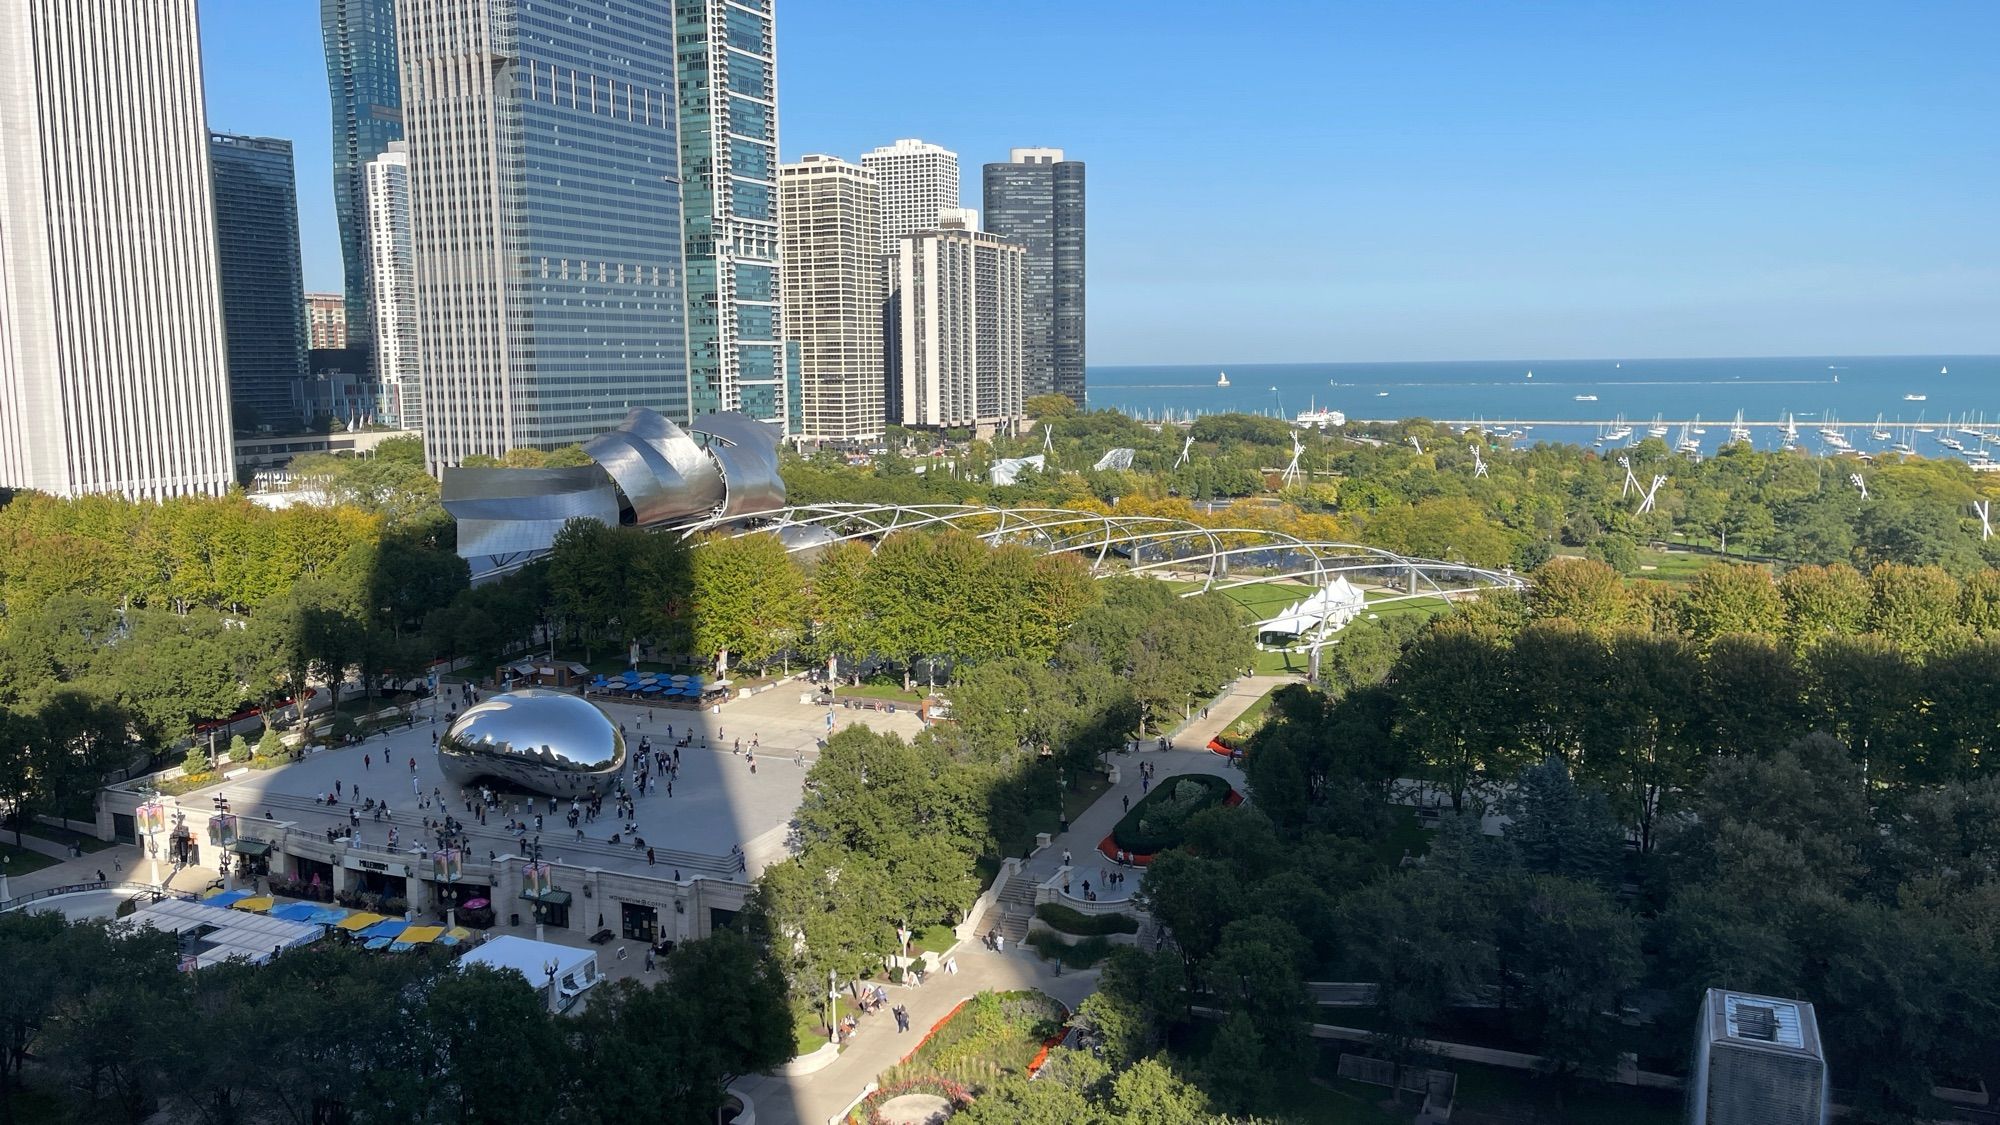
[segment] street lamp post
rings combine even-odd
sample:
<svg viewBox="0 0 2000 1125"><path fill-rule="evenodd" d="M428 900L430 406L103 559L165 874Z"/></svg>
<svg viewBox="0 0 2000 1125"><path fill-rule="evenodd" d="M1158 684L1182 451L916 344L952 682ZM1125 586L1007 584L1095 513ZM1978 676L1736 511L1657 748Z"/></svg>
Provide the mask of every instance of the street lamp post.
<svg viewBox="0 0 2000 1125"><path fill-rule="evenodd" d="M558 1014L560 1009L558 993L555 980L559 965L554 959L544 961L543 970L547 979L549 992L549 1009L551 1014Z"/></svg>
<svg viewBox="0 0 2000 1125"><path fill-rule="evenodd" d="M8 887L8 869L11 864L11 856L0 855L0 903L10 898Z"/></svg>
<svg viewBox="0 0 2000 1125"><path fill-rule="evenodd" d="M827 1018L830 1042L838 1044L840 1040L837 1012L838 993L836 971L830 968L828 972L829 984L827 995Z"/></svg>

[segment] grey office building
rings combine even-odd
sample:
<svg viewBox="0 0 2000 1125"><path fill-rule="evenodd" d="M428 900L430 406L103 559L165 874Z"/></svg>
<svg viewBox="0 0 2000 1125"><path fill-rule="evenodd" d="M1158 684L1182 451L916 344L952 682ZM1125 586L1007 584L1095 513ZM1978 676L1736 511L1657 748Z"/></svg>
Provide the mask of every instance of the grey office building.
<svg viewBox="0 0 2000 1125"><path fill-rule="evenodd" d="M245 430L264 428L283 433L303 427L302 385L306 372L307 333L292 145L288 140L209 133L229 389L237 428Z"/></svg>
<svg viewBox="0 0 2000 1125"><path fill-rule="evenodd" d="M428 462L435 468L515 447L551 448L592 438L643 406L685 422L689 406L673 16L670 5L577 0L401 0L396 6L410 184L419 368Z"/></svg>
<svg viewBox="0 0 2000 1125"><path fill-rule="evenodd" d="M1061 149L1015 148L1008 163L987 163L983 170L983 212L986 231L1025 245L1025 394L1060 393L1082 406L1085 400L1086 304L1085 265L1085 167L1082 161L1065 160Z"/></svg>

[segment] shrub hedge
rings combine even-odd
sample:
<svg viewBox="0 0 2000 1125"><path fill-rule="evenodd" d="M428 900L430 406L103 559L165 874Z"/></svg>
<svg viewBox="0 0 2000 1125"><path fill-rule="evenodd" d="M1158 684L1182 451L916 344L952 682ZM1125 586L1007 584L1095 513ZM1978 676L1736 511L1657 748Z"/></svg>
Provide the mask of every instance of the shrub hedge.
<svg viewBox="0 0 2000 1125"><path fill-rule="evenodd" d="M1201 810L1221 804L1228 798L1232 788L1226 779L1208 774L1186 774L1164 779L1122 818L1113 829L1112 837L1116 847L1137 855L1153 855L1179 844L1188 819Z"/></svg>
<svg viewBox="0 0 2000 1125"><path fill-rule="evenodd" d="M1119 913L1100 915L1088 915L1060 903L1043 903L1035 909L1037 917L1054 929L1066 934L1084 937L1098 935L1123 934L1137 934L1139 927L1138 921L1130 915Z"/></svg>

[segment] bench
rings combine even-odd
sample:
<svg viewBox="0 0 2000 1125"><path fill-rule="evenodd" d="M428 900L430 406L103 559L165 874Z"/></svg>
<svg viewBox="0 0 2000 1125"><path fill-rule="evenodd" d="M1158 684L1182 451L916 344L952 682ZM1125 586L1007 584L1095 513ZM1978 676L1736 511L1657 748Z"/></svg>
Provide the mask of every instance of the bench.
<svg viewBox="0 0 2000 1125"><path fill-rule="evenodd" d="M591 935L588 939L590 943L602 945L611 941L615 936L614 932L609 928L604 928Z"/></svg>

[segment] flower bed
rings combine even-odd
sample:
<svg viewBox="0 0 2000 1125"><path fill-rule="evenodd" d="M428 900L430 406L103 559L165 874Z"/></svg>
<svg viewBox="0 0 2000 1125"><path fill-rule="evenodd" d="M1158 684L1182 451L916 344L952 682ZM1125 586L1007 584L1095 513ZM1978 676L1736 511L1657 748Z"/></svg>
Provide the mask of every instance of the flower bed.
<svg viewBox="0 0 2000 1125"><path fill-rule="evenodd" d="M881 1076L881 1087L851 1111L848 1122L858 1125L874 1121L876 1108L891 1099L909 1093L932 1093L960 1106L1001 1077L1022 1073L1032 1074L1045 1060L1051 1044L1061 1041L1068 1012L1062 1005L1039 991L980 993L958 1005L934 1025L912 1052Z"/></svg>
<svg viewBox="0 0 2000 1125"><path fill-rule="evenodd" d="M1167 778L1156 786L1119 821L1099 848L1110 858L1120 849L1129 854L1135 863L1142 865L1154 855L1180 843L1188 820L1203 809L1226 804L1239 804L1242 799L1224 778L1205 774L1186 774Z"/></svg>

